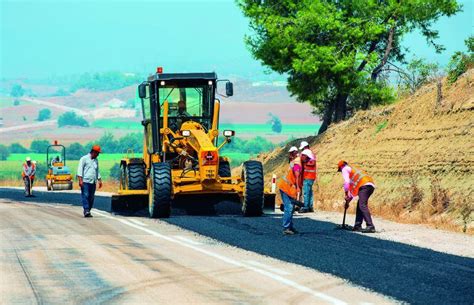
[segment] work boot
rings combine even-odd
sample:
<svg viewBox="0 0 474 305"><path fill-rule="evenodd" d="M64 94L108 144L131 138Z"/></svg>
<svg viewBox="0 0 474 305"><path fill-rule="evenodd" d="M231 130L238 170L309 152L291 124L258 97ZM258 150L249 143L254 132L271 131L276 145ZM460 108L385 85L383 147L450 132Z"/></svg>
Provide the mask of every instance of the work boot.
<svg viewBox="0 0 474 305"><path fill-rule="evenodd" d="M305 208L300 208L298 212L301 213L307 213L309 210Z"/></svg>
<svg viewBox="0 0 474 305"><path fill-rule="evenodd" d="M311 208L307 211L313 213L315 211L313 210L315 209Z"/></svg>
<svg viewBox="0 0 474 305"><path fill-rule="evenodd" d="M360 232L364 233L375 233L376 231L374 226L369 226L371 227L367 227Z"/></svg>
<svg viewBox="0 0 474 305"><path fill-rule="evenodd" d="M286 228L283 232L284 235L294 235L295 233L293 230L288 228L287 230Z"/></svg>
<svg viewBox="0 0 474 305"><path fill-rule="evenodd" d="M362 232L362 227L360 226L354 226L352 229L352 231L357 232Z"/></svg>
<svg viewBox="0 0 474 305"><path fill-rule="evenodd" d="M93 217L91 213L90 212L86 212L85 214L84 212L84 217L87 218Z"/></svg>

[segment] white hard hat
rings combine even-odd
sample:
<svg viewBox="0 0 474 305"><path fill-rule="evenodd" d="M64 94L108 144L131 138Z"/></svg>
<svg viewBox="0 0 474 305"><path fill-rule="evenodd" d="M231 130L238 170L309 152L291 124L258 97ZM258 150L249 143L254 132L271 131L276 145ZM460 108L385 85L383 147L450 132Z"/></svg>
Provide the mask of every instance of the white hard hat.
<svg viewBox="0 0 474 305"><path fill-rule="evenodd" d="M306 149L304 150L303 150L301 154L304 155L305 155L311 159L314 160L315 158L314 154L313 153L310 149Z"/></svg>
<svg viewBox="0 0 474 305"><path fill-rule="evenodd" d="M26 157L26 161L31 161L31 159L28 155L28 157Z"/></svg>
<svg viewBox="0 0 474 305"><path fill-rule="evenodd" d="M300 145L299 150L301 150L307 146L309 146L309 143L305 141L302 141Z"/></svg>
<svg viewBox="0 0 474 305"><path fill-rule="evenodd" d="M297 147L293 146L289 149L289 153L296 151L298 151Z"/></svg>

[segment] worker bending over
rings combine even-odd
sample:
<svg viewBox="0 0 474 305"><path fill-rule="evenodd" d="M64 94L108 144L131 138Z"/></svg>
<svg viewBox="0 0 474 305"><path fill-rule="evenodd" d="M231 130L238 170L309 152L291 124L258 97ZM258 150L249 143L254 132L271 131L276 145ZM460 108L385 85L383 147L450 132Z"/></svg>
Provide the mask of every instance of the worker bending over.
<svg viewBox="0 0 474 305"><path fill-rule="evenodd" d="M25 185L25 196L31 196L31 191L35 177L36 167L34 163L32 162L30 157L26 157L25 163L23 165L22 177Z"/></svg>
<svg viewBox="0 0 474 305"><path fill-rule="evenodd" d="M316 179L316 156L311 150L308 142L302 141L300 145L301 157L304 155L309 159L304 162L303 171L303 187L304 207L298 211L301 213L311 212L315 211L314 210L313 186Z"/></svg>
<svg viewBox="0 0 474 305"><path fill-rule="evenodd" d="M295 147L291 147L289 151L289 165L288 170L286 176L282 177L279 181L278 185L283 203L284 210L283 219L283 233L287 235L292 235L297 233L293 225L293 215L294 205L293 200L299 200L301 192L301 177L302 165L300 157L298 157L298 149Z"/></svg>
<svg viewBox="0 0 474 305"><path fill-rule="evenodd" d="M374 233L375 229L368 206L368 199L373 194L375 187L374 181L368 174L361 170L354 167L349 166L346 161L338 161L338 171L342 173L344 181L345 201L345 208L348 208L350 202L353 198L358 196L355 224L352 231L357 231L365 233ZM362 230L362 223L364 220L366 224L366 228Z"/></svg>

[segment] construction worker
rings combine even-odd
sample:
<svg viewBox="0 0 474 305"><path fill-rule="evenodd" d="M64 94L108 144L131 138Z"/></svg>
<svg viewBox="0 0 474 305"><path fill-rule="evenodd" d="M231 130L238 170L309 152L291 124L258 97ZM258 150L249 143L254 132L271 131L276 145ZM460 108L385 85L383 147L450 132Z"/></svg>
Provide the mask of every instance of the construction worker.
<svg viewBox="0 0 474 305"><path fill-rule="evenodd" d="M31 161L31 160L30 156L26 157L25 162L22 167L23 167L22 176L25 186L25 196L31 196L31 189L32 189L35 177L36 167L35 163Z"/></svg>
<svg viewBox="0 0 474 305"><path fill-rule="evenodd" d="M368 174L361 170L354 167L349 166L346 161L342 160L338 162L338 171L341 172L344 180L345 202L345 208L347 209L351 200L358 196L355 224L352 231L357 231L365 233L374 233L375 229L368 206L368 199L373 194L375 187L374 181ZM364 220L366 224L366 228L362 230L362 223Z"/></svg>
<svg viewBox="0 0 474 305"><path fill-rule="evenodd" d="M279 181L278 185L283 203L284 210L283 221L283 233L287 235L293 235L297 233L293 225L293 220L294 200L298 200L301 192L301 179L300 177L302 169L301 159L298 156L298 149L295 147L291 147L289 151L289 158L290 164L286 176L282 177Z"/></svg>
<svg viewBox="0 0 474 305"><path fill-rule="evenodd" d="M94 145L89 153L81 158L78 165L77 176L79 180L79 185L81 188L81 196L82 200L83 210L84 217L92 217L91 210L93 206L94 201L94 197L96 189L96 184L98 181L99 189L102 187L102 182L99 170L99 166L97 158L101 152L101 149L99 145Z"/></svg>
<svg viewBox="0 0 474 305"><path fill-rule="evenodd" d="M313 186L316 179L316 158L314 153L310 149L309 143L305 141L302 141L299 149L302 150L302 155L306 155L308 159L304 164L303 171L303 188L304 204L304 208L299 210L300 213L313 212L314 210Z"/></svg>

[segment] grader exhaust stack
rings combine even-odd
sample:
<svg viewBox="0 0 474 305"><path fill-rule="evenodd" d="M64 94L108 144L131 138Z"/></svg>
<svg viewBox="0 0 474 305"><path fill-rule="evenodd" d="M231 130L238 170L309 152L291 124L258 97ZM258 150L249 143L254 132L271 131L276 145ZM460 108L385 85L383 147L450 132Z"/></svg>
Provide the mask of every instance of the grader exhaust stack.
<svg viewBox="0 0 474 305"><path fill-rule="evenodd" d="M165 218L170 216L172 204L180 195L190 199L192 204L201 204L192 200L192 196L206 195L207 198L229 196L237 197L242 205L243 216L261 216L265 207L274 210L275 194L264 190L264 177L262 164L257 161L244 161L240 176L232 176L229 159L220 155L220 151L226 144L231 142L235 133L231 130L222 131L223 141L219 144L219 124L220 101L216 99L218 79L216 73L187 73L167 74L161 73L163 69L158 69L157 73L151 76L137 88L142 104L144 135L143 156L139 158L127 157L121 160L121 171L120 188L117 195L112 197L112 207L113 211L141 209L146 204L151 218ZM233 96L233 84L227 80L225 97Z"/></svg>

